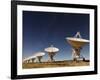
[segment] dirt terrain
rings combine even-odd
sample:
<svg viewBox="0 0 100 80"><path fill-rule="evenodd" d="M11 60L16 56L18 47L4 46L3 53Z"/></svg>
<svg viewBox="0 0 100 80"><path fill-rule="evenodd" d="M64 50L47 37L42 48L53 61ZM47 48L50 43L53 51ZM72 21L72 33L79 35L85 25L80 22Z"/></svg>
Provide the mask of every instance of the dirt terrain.
<svg viewBox="0 0 100 80"><path fill-rule="evenodd" d="M77 66L89 66L89 60L83 61L81 60L77 61L67 60L65 61L59 61L49 62L45 62L37 63L39 62L29 63L23 63L23 69L36 68L46 68L51 67L49 68L54 67L70 67L74 66L72 67Z"/></svg>

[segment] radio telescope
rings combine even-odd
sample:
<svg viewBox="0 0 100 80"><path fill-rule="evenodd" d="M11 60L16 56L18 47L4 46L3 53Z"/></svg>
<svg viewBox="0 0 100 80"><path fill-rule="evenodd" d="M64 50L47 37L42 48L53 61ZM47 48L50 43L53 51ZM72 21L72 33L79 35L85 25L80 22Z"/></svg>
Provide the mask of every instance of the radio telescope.
<svg viewBox="0 0 100 80"><path fill-rule="evenodd" d="M68 43L72 46L72 52L73 60L77 61L77 60L81 58L80 53L80 52L82 48L85 44L89 43L89 40L83 39L80 34L80 32L77 32L75 36L73 37L67 37L66 39ZM85 60L84 56L83 58L82 56L83 60Z"/></svg>
<svg viewBox="0 0 100 80"><path fill-rule="evenodd" d="M35 55L35 56L38 60L38 62L41 62L42 57L46 54L43 52L37 52Z"/></svg>
<svg viewBox="0 0 100 80"><path fill-rule="evenodd" d="M25 63L29 63L32 62L30 63L34 62L34 61L36 57L34 55L26 58L24 58L23 62Z"/></svg>
<svg viewBox="0 0 100 80"><path fill-rule="evenodd" d="M46 53L47 52L49 56L49 61L53 62L54 61L54 57L55 55L59 50L59 49L53 46L53 45L49 46L51 47L45 48Z"/></svg>
<svg viewBox="0 0 100 80"><path fill-rule="evenodd" d="M28 57L23 60L24 63L30 63L34 62L37 57L39 63L40 62L41 62L42 57L46 54L43 52L38 52L36 53L35 54L35 55Z"/></svg>

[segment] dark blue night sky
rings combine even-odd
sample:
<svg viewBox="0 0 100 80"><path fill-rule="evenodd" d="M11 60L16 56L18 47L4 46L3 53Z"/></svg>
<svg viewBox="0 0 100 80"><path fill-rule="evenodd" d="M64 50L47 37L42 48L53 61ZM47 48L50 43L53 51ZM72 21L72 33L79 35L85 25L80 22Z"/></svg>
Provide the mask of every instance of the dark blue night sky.
<svg viewBox="0 0 100 80"><path fill-rule="evenodd" d="M60 51L56 54L54 58L57 60L65 60L72 59L72 56L71 47L67 42L65 38L68 37L73 37L77 32L78 30L81 34L82 38L87 39L89 39L89 14L78 14L72 13L74 14L70 13L59 13L43 12L39 12L27 11L23 11L23 58L26 57L33 55L35 52L44 51L44 48L51 46L49 45L54 45L56 47L60 49ZM81 52L81 54L87 58L88 60L89 58L89 45L86 45ZM43 58L43 60L48 60L48 54L46 54Z"/></svg>

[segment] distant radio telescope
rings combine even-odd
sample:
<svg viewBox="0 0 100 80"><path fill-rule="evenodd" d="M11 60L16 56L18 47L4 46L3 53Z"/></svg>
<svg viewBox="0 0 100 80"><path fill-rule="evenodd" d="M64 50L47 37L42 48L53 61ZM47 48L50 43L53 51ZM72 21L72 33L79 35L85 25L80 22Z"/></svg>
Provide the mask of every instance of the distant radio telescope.
<svg viewBox="0 0 100 80"><path fill-rule="evenodd" d="M46 54L43 52L38 52L36 53L32 56L28 57L23 60L24 63L33 63L34 61L34 59L35 61L37 57L39 63L40 62L41 62L42 57Z"/></svg>
<svg viewBox="0 0 100 80"><path fill-rule="evenodd" d="M76 32L78 33L74 36L76 37L67 37L66 39L68 43L72 46L72 52L73 60L76 60L77 61L80 57L81 59L80 52L83 46L87 43L89 43L89 40L83 39L80 34L80 32ZM84 61L84 59L86 58L82 57Z"/></svg>
<svg viewBox="0 0 100 80"><path fill-rule="evenodd" d="M26 63L33 63L36 57L34 55L26 58L24 58L23 62Z"/></svg>
<svg viewBox="0 0 100 80"><path fill-rule="evenodd" d="M59 50L59 49L55 47L53 45L49 46L51 47L45 48L45 50L48 54L50 59L48 60L52 62L53 60L54 62L54 58L53 58L55 55Z"/></svg>
<svg viewBox="0 0 100 80"><path fill-rule="evenodd" d="M36 55L35 56L38 60L38 62L41 62L42 57L46 54L43 52L38 52L34 54Z"/></svg>

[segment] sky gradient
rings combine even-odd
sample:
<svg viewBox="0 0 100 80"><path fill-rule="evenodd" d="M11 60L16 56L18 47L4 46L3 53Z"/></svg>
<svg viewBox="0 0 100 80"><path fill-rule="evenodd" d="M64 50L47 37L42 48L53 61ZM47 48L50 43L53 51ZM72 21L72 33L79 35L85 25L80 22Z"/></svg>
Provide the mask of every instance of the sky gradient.
<svg viewBox="0 0 100 80"><path fill-rule="evenodd" d="M71 47L68 43L65 38L68 37L72 37L79 31L82 37L82 38L90 40L89 39L89 14L83 14L67 13L59 13L43 12L39 12L27 11L23 11L23 58L26 57L33 55L37 52L42 51L44 52L44 48L46 48L50 46L50 45L54 45L56 47L60 49L60 51L54 56L55 60L65 60L72 59L72 52ZM89 44L86 44L88 45L84 46L81 52L81 55L85 56L85 58L89 59ZM48 60L48 55L46 52L46 54L43 58L44 61Z"/></svg>

